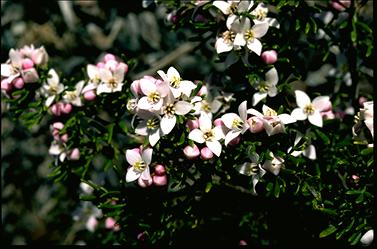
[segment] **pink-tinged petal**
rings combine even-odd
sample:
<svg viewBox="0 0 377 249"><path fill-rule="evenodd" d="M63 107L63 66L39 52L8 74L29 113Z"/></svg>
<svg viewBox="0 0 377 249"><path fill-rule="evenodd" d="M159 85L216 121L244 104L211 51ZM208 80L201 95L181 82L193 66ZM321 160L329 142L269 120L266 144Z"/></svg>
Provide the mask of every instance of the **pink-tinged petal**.
<svg viewBox="0 0 377 249"><path fill-rule="evenodd" d="M13 68L11 65L7 64L1 64L1 76L5 77L9 77L12 73L13 72L12 68Z"/></svg>
<svg viewBox="0 0 377 249"><path fill-rule="evenodd" d="M146 136L148 135L146 124L145 122L141 122L135 129L135 133L139 135Z"/></svg>
<svg viewBox="0 0 377 249"><path fill-rule="evenodd" d="M99 71L99 75L102 82L108 82L113 78L112 74L110 70L105 68L100 68Z"/></svg>
<svg viewBox="0 0 377 249"><path fill-rule="evenodd" d="M141 173L141 172L135 170L134 167L129 167L131 168L128 168L126 175L126 182L131 182L136 180L140 177Z"/></svg>
<svg viewBox="0 0 377 249"><path fill-rule="evenodd" d="M242 121L245 121L247 117L247 101L244 101L239 105L238 110L239 114Z"/></svg>
<svg viewBox="0 0 377 249"><path fill-rule="evenodd" d="M234 138L238 137L241 133L241 131L238 131L230 130L225 137L225 146L227 146L229 142L233 140Z"/></svg>
<svg viewBox="0 0 377 249"><path fill-rule="evenodd" d="M163 81L168 82L169 82L168 76L161 70L158 70L157 72L162 79Z"/></svg>
<svg viewBox="0 0 377 249"><path fill-rule="evenodd" d="M204 137L202 136L204 135L202 131L198 129L195 129L190 132L188 137L189 139L194 141L198 143L204 143L205 141Z"/></svg>
<svg viewBox="0 0 377 249"><path fill-rule="evenodd" d="M255 39L251 42L249 42L248 41L247 46L251 51L255 52L258 56L260 55L262 50L262 46L261 42L257 39Z"/></svg>
<svg viewBox="0 0 377 249"><path fill-rule="evenodd" d="M261 177L266 173L266 171L258 165L260 170L260 172L256 175L253 176L252 179L253 186L252 191L254 195L257 195L256 190L256 185Z"/></svg>
<svg viewBox="0 0 377 249"><path fill-rule="evenodd" d="M154 106L150 104L147 97L145 96L140 99L139 100L137 106L138 104L138 108L146 110L152 109L151 108Z"/></svg>
<svg viewBox="0 0 377 249"><path fill-rule="evenodd" d="M140 88L143 94L147 95L152 92L155 92L157 87L156 86L154 83L146 79L140 79Z"/></svg>
<svg viewBox="0 0 377 249"><path fill-rule="evenodd" d="M300 90L296 90L295 92L296 100L297 105L301 108L305 108L305 106L311 103L311 101L308 95L304 92Z"/></svg>
<svg viewBox="0 0 377 249"><path fill-rule="evenodd" d="M143 151L141 157L146 164L149 165L151 163L152 159L152 157L153 149L149 148L148 148L144 150Z"/></svg>
<svg viewBox="0 0 377 249"><path fill-rule="evenodd" d="M296 108L292 111L291 116L297 120L303 120L307 119L307 115L305 114L301 108Z"/></svg>
<svg viewBox="0 0 377 249"><path fill-rule="evenodd" d="M304 151L303 150L303 155L307 157L312 160L315 160L317 158L316 155L316 150L314 146L313 145L309 145L309 147L308 145Z"/></svg>
<svg viewBox="0 0 377 249"><path fill-rule="evenodd" d="M224 129L226 128L222 129L224 128L220 126L217 126L211 130L213 131L215 140L220 140L225 138Z"/></svg>
<svg viewBox="0 0 377 249"><path fill-rule="evenodd" d="M180 84L180 88L182 93L188 97L191 95L192 90L196 88L196 86L193 82L189 81L181 81Z"/></svg>
<svg viewBox="0 0 377 249"><path fill-rule="evenodd" d="M85 86L82 90L83 93L93 90L95 90L97 87L97 85L92 83L89 83L89 84Z"/></svg>
<svg viewBox="0 0 377 249"><path fill-rule="evenodd" d="M215 141L206 141L206 146L218 157L219 157L221 153L222 147L220 143L221 142Z"/></svg>
<svg viewBox="0 0 377 249"><path fill-rule="evenodd" d="M221 118L221 119L226 127L230 129L233 129L232 124L233 126L233 122L235 119L240 120L240 118L237 114L233 113L226 113L228 114L224 114Z"/></svg>
<svg viewBox="0 0 377 249"><path fill-rule="evenodd" d="M99 72L98 68L94 65L89 64L88 66L87 64L87 73L90 79L95 79L93 78L99 77Z"/></svg>
<svg viewBox="0 0 377 249"><path fill-rule="evenodd" d="M174 127L176 123L176 116L174 115L171 117L169 117L166 115L165 114L161 120L160 126L162 131L164 135L166 135L170 133Z"/></svg>
<svg viewBox="0 0 377 249"><path fill-rule="evenodd" d="M21 57L23 57L21 53L22 52L16 51L18 50L11 49L9 53L9 57L11 61L12 65L14 65L20 68L22 63L23 58Z"/></svg>
<svg viewBox="0 0 377 249"><path fill-rule="evenodd" d="M217 7L223 14L228 15L230 14L230 8L229 10L230 4L228 2L222 1L214 1L213 4L213 6Z"/></svg>
<svg viewBox="0 0 377 249"><path fill-rule="evenodd" d="M313 114L308 116L308 118L309 122L316 126L321 127L323 126L323 120L321 115L319 111L315 110Z"/></svg>
<svg viewBox="0 0 377 249"><path fill-rule="evenodd" d="M152 132L151 132L148 138L149 142L152 147L158 142L161 136L161 132L160 129L156 129Z"/></svg>
<svg viewBox="0 0 377 249"><path fill-rule="evenodd" d="M233 14L231 15L229 15L226 21L226 25L228 29L231 29L232 25L238 18L238 16Z"/></svg>
<svg viewBox="0 0 377 249"><path fill-rule="evenodd" d="M263 114L256 110L252 108L251 108L247 110L247 113L258 117L261 118L265 117L264 116Z"/></svg>
<svg viewBox="0 0 377 249"><path fill-rule="evenodd" d="M252 29L254 33L255 38L260 38L262 37L267 33L269 26L267 23L259 23L261 24L257 24L252 27Z"/></svg>
<svg viewBox="0 0 377 249"><path fill-rule="evenodd" d="M232 50L233 48L233 44L225 43L223 38L219 38L216 40L215 47L218 54L225 52L228 52Z"/></svg>
<svg viewBox="0 0 377 249"><path fill-rule="evenodd" d="M60 154L64 151L63 147L56 143L52 143L49 149L49 153L50 155L54 155L56 156Z"/></svg>
<svg viewBox="0 0 377 249"><path fill-rule="evenodd" d="M258 104L259 102L267 97L267 93L256 92L253 96L252 99L252 106L254 106Z"/></svg>
<svg viewBox="0 0 377 249"><path fill-rule="evenodd" d="M314 108L320 112L322 112L326 111L331 110L332 106L329 96L319 96L315 98L314 98L312 102Z"/></svg>
<svg viewBox="0 0 377 249"><path fill-rule="evenodd" d="M246 41L244 37L244 34L242 33L237 33L234 40L234 45L239 46L244 46L246 45Z"/></svg>
<svg viewBox="0 0 377 249"><path fill-rule="evenodd" d="M55 70L54 69L50 69L48 73L49 76L50 74L50 76L47 80L47 81L49 85L54 84L60 83L59 82L59 78Z"/></svg>
<svg viewBox="0 0 377 249"><path fill-rule="evenodd" d="M140 153L138 153L132 150L126 150L126 158L127 162L131 165L133 165L137 162L141 161L141 157Z"/></svg>
<svg viewBox="0 0 377 249"><path fill-rule="evenodd" d="M211 129L212 127L212 123L210 118L206 113L202 112L201 113L201 114L199 118L199 126L201 131L205 132Z"/></svg>
<svg viewBox="0 0 377 249"><path fill-rule="evenodd" d="M275 85L271 85L269 88L268 92L268 96L273 97L275 97L277 94L278 93L277 88Z"/></svg>
<svg viewBox="0 0 377 249"><path fill-rule="evenodd" d="M190 112L193 108L192 104L189 103L185 101L179 101L175 104L176 114L181 115L185 115Z"/></svg>
<svg viewBox="0 0 377 249"><path fill-rule="evenodd" d="M275 67L271 69L266 73L265 77L267 82L273 85L276 85L278 82L278 73L276 69L275 68Z"/></svg>
<svg viewBox="0 0 377 249"><path fill-rule="evenodd" d="M102 84L98 85L98 86L96 90L96 94L98 95L102 93L111 93L112 91L111 87L110 89L106 84Z"/></svg>
<svg viewBox="0 0 377 249"><path fill-rule="evenodd" d="M125 70L124 71L124 66L122 66L118 67L114 72L113 75L116 82L119 83L123 82L124 78L124 74Z"/></svg>
<svg viewBox="0 0 377 249"><path fill-rule="evenodd" d="M279 115L278 116L278 117L283 124L288 124L296 122L297 120L290 115L288 114L281 114Z"/></svg>
<svg viewBox="0 0 377 249"><path fill-rule="evenodd" d="M149 181L152 180L152 176L151 178L149 166L147 166L140 176L141 179L145 181Z"/></svg>

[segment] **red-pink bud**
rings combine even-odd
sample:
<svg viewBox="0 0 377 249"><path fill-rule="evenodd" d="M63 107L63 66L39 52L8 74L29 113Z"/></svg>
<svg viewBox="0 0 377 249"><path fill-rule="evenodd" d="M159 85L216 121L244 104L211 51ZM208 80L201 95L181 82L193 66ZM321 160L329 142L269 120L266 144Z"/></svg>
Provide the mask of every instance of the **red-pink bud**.
<svg viewBox="0 0 377 249"><path fill-rule="evenodd" d="M248 245L246 241L244 240L240 240L239 243L240 246L244 246Z"/></svg>
<svg viewBox="0 0 377 249"><path fill-rule="evenodd" d="M362 96L361 96L358 101L359 105L362 107L364 107L364 102L368 101L368 99L366 97Z"/></svg>
<svg viewBox="0 0 377 249"><path fill-rule="evenodd" d="M58 116L62 115L61 114L61 105L60 103L56 103L52 105L50 109L53 115Z"/></svg>
<svg viewBox="0 0 377 249"><path fill-rule="evenodd" d="M1 89L4 90L8 93L10 92L13 87L14 86L10 83L9 83L7 79L3 79L1 82Z"/></svg>
<svg viewBox="0 0 377 249"><path fill-rule="evenodd" d="M69 114L72 110L72 105L69 103L64 103L61 108L61 111L66 114Z"/></svg>
<svg viewBox="0 0 377 249"><path fill-rule="evenodd" d="M153 183L157 186L163 186L167 184L167 176L165 175L161 176L157 175L154 175L153 178Z"/></svg>
<svg viewBox="0 0 377 249"><path fill-rule="evenodd" d="M269 51L264 51L261 55L261 57L264 63L269 64L274 64L277 60L278 56L277 58L277 52L274 50L267 50Z"/></svg>
<svg viewBox="0 0 377 249"><path fill-rule="evenodd" d="M60 140L65 143L67 142L69 137L68 138L68 134L62 134L64 135L60 136Z"/></svg>
<svg viewBox="0 0 377 249"><path fill-rule="evenodd" d="M207 160L212 158L213 156L213 152L207 147L205 147L201 149L200 154L201 152L201 157L203 160Z"/></svg>
<svg viewBox="0 0 377 249"><path fill-rule="evenodd" d="M140 80L136 80L132 82L130 87L132 92L135 96L135 97L142 93L140 86Z"/></svg>
<svg viewBox="0 0 377 249"><path fill-rule="evenodd" d="M228 144L232 146L239 144L239 143L241 139L240 135L239 137L238 135L237 137L231 140Z"/></svg>
<svg viewBox="0 0 377 249"><path fill-rule="evenodd" d="M183 150L184 153L187 158L190 159L190 160L195 158L199 156L200 154L199 148L194 144L192 148L190 145L187 145Z"/></svg>
<svg viewBox="0 0 377 249"><path fill-rule="evenodd" d="M349 0L332 0L330 4L335 10L339 11L343 11L347 8L350 7L351 3L351 1ZM339 2L341 3L338 3Z"/></svg>
<svg viewBox="0 0 377 249"><path fill-rule="evenodd" d="M106 62L110 61L111 60L115 60L116 59L114 55L109 53L105 55L103 60Z"/></svg>
<svg viewBox="0 0 377 249"><path fill-rule="evenodd" d="M204 84L200 89L197 94L197 96L207 95L208 94L208 90L206 86Z"/></svg>
<svg viewBox="0 0 377 249"><path fill-rule="evenodd" d="M221 118L218 118L213 121L213 122L215 126L221 126L219 127L224 126L224 123Z"/></svg>
<svg viewBox="0 0 377 249"><path fill-rule="evenodd" d="M146 179L142 179L142 177L139 177L138 180L138 185L143 188L145 188L151 186L153 182L152 179L153 178Z"/></svg>
<svg viewBox="0 0 377 249"><path fill-rule="evenodd" d="M23 79L19 77L18 77L12 81L13 84L15 88L20 89L22 89L23 88L25 84Z"/></svg>
<svg viewBox="0 0 377 249"><path fill-rule="evenodd" d="M71 160L79 160L80 156L80 152L78 148L74 148L71 152L69 158Z"/></svg>
<svg viewBox="0 0 377 249"><path fill-rule="evenodd" d="M188 120L186 123L186 128L187 126L190 130L191 132L191 130L199 128L199 120L197 119L193 119L195 120Z"/></svg>
<svg viewBox="0 0 377 249"><path fill-rule="evenodd" d="M96 65L97 68L104 68L105 67L105 63L103 62L98 62Z"/></svg>
<svg viewBox="0 0 377 249"><path fill-rule="evenodd" d="M35 68L31 68L23 70L22 69L21 75L22 73L22 77L25 83L33 83L38 82L39 78L38 72L37 72Z"/></svg>
<svg viewBox="0 0 377 249"><path fill-rule="evenodd" d="M53 129L52 134L54 138L54 140L59 141L60 141L60 139L59 130L57 129Z"/></svg>
<svg viewBox="0 0 377 249"><path fill-rule="evenodd" d="M247 121L249 125L249 131L252 133L258 133L264 130L263 121L261 118L254 116L252 117L250 117Z"/></svg>
<svg viewBox="0 0 377 249"><path fill-rule="evenodd" d="M25 69L33 68L34 66L34 64L32 60L28 58L24 58L26 59L23 59L22 64L22 68Z"/></svg>
<svg viewBox="0 0 377 249"><path fill-rule="evenodd" d="M155 168L155 174L159 176L162 176L166 174L166 170L164 166L159 164L160 165L156 165Z"/></svg>
<svg viewBox="0 0 377 249"><path fill-rule="evenodd" d="M52 125L53 128L60 130L64 128L64 124L61 122L54 122Z"/></svg>
<svg viewBox="0 0 377 249"><path fill-rule="evenodd" d="M119 231L120 229L119 225L116 223L115 219L111 218L113 217L110 217L106 218L105 222L105 226L107 229L111 229L115 231Z"/></svg>
<svg viewBox="0 0 377 249"><path fill-rule="evenodd" d="M117 69L121 67L124 69L124 73L127 73L128 71L128 65L125 63L121 62L117 65L116 69L117 67Z"/></svg>
<svg viewBox="0 0 377 249"><path fill-rule="evenodd" d="M96 99L96 94L94 90L88 90L90 91L86 91L83 95L84 99L88 101L92 101Z"/></svg>

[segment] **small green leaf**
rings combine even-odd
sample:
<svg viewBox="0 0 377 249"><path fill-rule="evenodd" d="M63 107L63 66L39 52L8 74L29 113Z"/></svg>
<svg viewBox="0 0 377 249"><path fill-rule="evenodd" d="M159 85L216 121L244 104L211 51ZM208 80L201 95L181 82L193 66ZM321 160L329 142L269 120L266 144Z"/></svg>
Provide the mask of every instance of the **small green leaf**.
<svg viewBox="0 0 377 249"><path fill-rule="evenodd" d="M205 189L205 193L208 193L211 189L212 187L212 183L210 182L208 182Z"/></svg>
<svg viewBox="0 0 377 249"><path fill-rule="evenodd" d="M278 182L276 180L275 185L274 192L274 196L277 198L279 198L280 192L280 187Z"/></svg>
<svg viewBox="0 0 377 249"><path fill-rule="evenodd" d="M324 230L319 234L319 238L323 238L328 236L335 232L338 229L335 226L331 225L329 227Z"/></svg>
<svg viewBox="0 0 377 249"><path fill-rule="evenodd" d="M366 148L364 149L360 152L362 156L363 155L367 155L373 153L373 148Z"/></svg>
<svg viewBox="0 0 377 249"><path fill-rule="evenodd" d="M81 195L80 198L80 200L85 201L91 201L96 199L97 197L93 195Z"/></svg>

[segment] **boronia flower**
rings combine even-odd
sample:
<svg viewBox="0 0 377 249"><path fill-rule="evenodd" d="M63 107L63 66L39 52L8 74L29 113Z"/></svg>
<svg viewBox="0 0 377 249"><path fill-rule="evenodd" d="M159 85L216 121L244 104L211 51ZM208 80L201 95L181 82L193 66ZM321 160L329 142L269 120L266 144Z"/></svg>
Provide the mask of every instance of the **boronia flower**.
<svg viewBox="0 0 377 249"><path fill-rule="evenodd" d="M64 91L64 85L60 83L59 77L54 69L50 69L48 73L49 77L47 79L47 83L45 82L40 89L40 94L47 98L45 104L48 107L53 103L57 95L58 95Z"/></svg>
<svg viewBox="0 0 377 249"><path fill-rule="evenodd" d="M175 98L179 98L182 94L186 95L188 98L191 94L192 90L196 88L196 86L193 82L185 80L182 80L182 79L179 73L174 67L170 67L167 72L167 74L165 74L161 69L157 72L160 76L168 85L172 93Z"/></svg>
<svg viewBox="0 0 377 249"><path fill-rule="evenodd" d="M267 97L267 95L271 97L275 97L277 94L277 90L276 85L278 81L278 74L276 69L272 67L265 75L265 81L261 81L259 82L255 85L255 89L259 91L255 93L252 98L252 105L254 106L258 104L261 100Z"/></svg>
<svg viewBox="0 0 377 249"><path fill-rule="evenodd" d="M188 138L200 144L205 143L208 148L217 156L220 156L222 147L219 141L217 141L225 137L222 131L221 127L217 127L213 128L212 126L212 122L208 115L202 112L199 118L199 128L201 129L195 129L190 132Z"/></svg>
<svg viewBox="0 0 377 249"><path fill-rule="evenodd" d="M150 145L153 147L159 140L162 135L163 137L163 133L160 127L161 117L155 113L143 110L137 110L139 111L135 114L139 117L143 119L142 120L137 126L135 129L135 133L144 136L148 136L148 140Z"/></svg>
<svg viewBox="0 0 377 249"><path fill-rule="evenodd" d="M140 79L140 83L139 83L141 91L145 96L141 97L138 101L137 107L140 109L152 111L156 112L160 112L161 108L163 104L163 98L167 96L169 93L169 88L165 87L163 83L154 82L148 79L142 78L144 79Z"/></svg>
<svg viewBox="0 0 377 249"><path fill-rule="evenodd" d="M149 165L151 162L153 149L149 148L147 148L142 151L142 152L134 150L126 150L126 158L127 162L132 166L128 168L126 175L126 182L131 182L136 180L140 177L143 177L143 179L147 179L151 178L150 173Z"/></svg>
<svg viewBox="0 0 377 249"><path fill-rule="evenodd" d="M277 28L280 28L280 25L278 21L274 18L267 17L268 12L268 8L266 7L264 3L259 3L257 7L250 13L254 16L256 17L253 20L255 24L263 23L267 23L269 26Z"/></svg>
<svg viewBox="0 0 377 249"><path fill-rule="evenodd" d="M242 134L249 128L249 125L247 121L247 101L243 101L239 106L238 109L239 115L238 115L234 113L230 113L224 114L221 118L224 124L229 130L225 137L225 145L227 146L230 141Z"/></svg>
<svg viewBox="0 0 377 249"><path fill-rule="evenodd" d="M100 68L99 71L101 82L98 86L97 89L97 95L98 95L102 93L110 93L120 91L122 90L123 83L122 83L124 79L124 71L125 73L124 67L118 67L118 68L114 70L114 72L113 73L110 69L104 68Z"/></svg>
<svg viewBox="0 0 377 249"><path fill-rule="evenodd" d="M317 158L316 155L316 150L313 144L307 144L305 148L299 151L293 151L292 147L289 147L287 151L289 154L295 157L302 155L312 160L314 160ZM295 146L300 142L303 137L303 134L297 131L294 143L294 147Z"/></svg>
<svg viewBox="0 0 377 249"><path fill-rule="evenodd" d="M270 152L269 155L272 159L266 160L262 166L263 168L267 170L273 174L277 176L279 173L282 166L285 160L278 156L275 156L273 152Z"/></svg>
<svg viewBox="0 0 377 249"><path fill-rule="evenodd" d="M329 98L328 96L319 96L315 98L311 101L308 95L304 92L300 90L296 90L295 93L296 98L296 102L298 106L298 108L294 109L291 114L295 119L299 120L303 120L308 119L310 123L319 127L323 127L323 120L321 115L320 112L328 106Z"/></svg>
<svg viewBox="0 0 377 249"><path fill-rule="evenodd" d="M82 106L81 96L80 96L85 82L83 81L81 81L77 83L75 87L75 90L69 91L65 91L63 96L63 100L67 103L71 103L73 105L78 106Z"/></svg>
<svg viewBox="0 0 377 249"><path fill-rule="evenodd" d="M229 0L227 1L215 1L213 2L213 6L217 7L222 13L228 16L226 23L226 26L230 29L231 25L240 17L236 14L239 14L243 12L248 12L254 4L254 1L238 0Z"/></svg>
<svg viewBox="0 0 377 249"><path fill-rule="evenodd" d="M245 162L244 164L235 166L236 170L241 174L252 177L252 182L253 186L252 189L252 193L253 195L257 195L257 193L255 187L259 180L266 172L261 166L258 161L259 161L259 156L256 152L251 155L251 162Z"/></svg>

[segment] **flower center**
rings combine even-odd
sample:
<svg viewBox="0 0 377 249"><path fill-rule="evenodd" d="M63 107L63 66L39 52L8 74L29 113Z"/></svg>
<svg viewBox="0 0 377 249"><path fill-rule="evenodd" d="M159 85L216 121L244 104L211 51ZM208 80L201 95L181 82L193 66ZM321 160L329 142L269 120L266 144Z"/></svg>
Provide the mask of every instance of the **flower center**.
<svg viewBox="0 0 377 249"><path fill-rule="evenodd" d="M114 80L116 79L112 78L107 82L108 87L113 89L117 87L118 85L118 83Z"/></svg>
<svg viewBox="0 0 377 249"><path fill-rule="evenodd" d="M229 14L233 14L237 12L238 4L235 2L233 2L233 4L232 2L228 8L228 10Z"/></svg>
<svg viewBox="0 0 377 249"><path fill-rule="evenodd" d="M250 29L246 31L244 35L245 40L251 42L254 40L255 34L254 36L254 31Z"/></svg>
<svg viewBox="0 0 377 249"><path fill-rule="evenodd" d="M156 129L158 125L158 121L157 118L151 118L153 119L148 119L146 124L147 128L147 129L152 130Z"/></svg>
<svg viewBox="0 0 377 249"><path fill-rule="evenodd" d="M76 92L74 91L67 91L66 94L67 99L72 101L73 100L76 98L77 98Z"/></svg>
<svg viewBox="0 0 377 249"><path fill-rule="evenodd" d="M315 111L315 109L313 105L311 104L307 104L304 108L304 110L303 110L305 114L309 115L313 115Z"/></svg>
<svg viewBox="0 0 377 249"><path fill-rule="evenodd" d="M267 10L260 8L261 9L257 9L255 15L256 19L260 21L263 21L267 15Z"/></svg>
<svg viewBox="0 0 377 249"><path fill-rule="evenodd" d="M174 104L170 104L166 105L163 109L163 112L170 117L173 117L175 114L176 109L175 108Z"/></svg>
<svg viewBox="0 0 377 249"><path fill-rule="evenodd" d="M257 87L257 90L258 88L259 92L264 93L268 92L269 88L268 84L265 82L261 82Z"/></svg>
<svg viewBox="0 0 377 249"><path fill-rule="evenodd" d="M211 108L208 102L204 100L203 99L201 109L206 112L208 113L211 112Z"/></svg>
<svg viewBox="0 0 377 249"><path fill-rule="evenodd" d="M161 97L159 93L157 92L152 92L150 93L149 93L147 98L148 102L155 104L158 103Z"/></svg>
<svg viewBox="0 0 377 249"><path fill-rule="evenodd" d="M178 88L180 85L181 78L176 76L173 76L171 80L170 85L171 86L174 88Z"/></svg>
<svg viewBox="0 0 377 249"><path fill-rule="evenodd" d="M139 161L137 162L133 165L133 166L136 171L143 172L145 169L147 165L146 165L144 161Z"/></svg>
<svg viewBox="0 0 377 249"><path fill-rule="evenodd" d="M57 94L57 90L58 86L54 84L53 85L49 85L48 92L50 95L56 95Z"/></svg>
<svg viewBox="0 0 377 249"><path fill-rule="evenodd" d="M127 109L130 110L135 110L137 106L137 100L135 99L130 99L127 103Z"/></svg>
<svg viewBox="0 0 377 249"><path fill-rule="evenodd" d="M250 166L247 172L248 175L254 175L258 174L260 170L257 164L258 163L250 163Z"/></svg>
<svg viewBox="0 0 377 249"><path fill-rule="evenodd" d="M222 35L225 43L230 44L228 43L233 43L233 42L235 38L235 33L232 31L228 31L230 30L226 31L222 34Z"/></svg>
<svg viewBox="0 0 377 249"><path fill-rule="evenodd" d="M210 131L204 132L203 136L205 140L206 141L210 141L214 139L214 134L212 130L208 130Z"/></svg>
<svg viewBox="0 0 377 249"><path fill-rule="evenodd" d="M266 110L264 114L266 116L270 116L270 117L274 116L278 116L277 115L276 111L275 111L270 108Z"/></svg>
<svg viewBox="0 0 377 249"><path fill-rule="evenodd" d="M244 123L242 120L238 119L234 119L232 123L232 128L236 130L241 130L243 126L243 122Z"/></svg>

